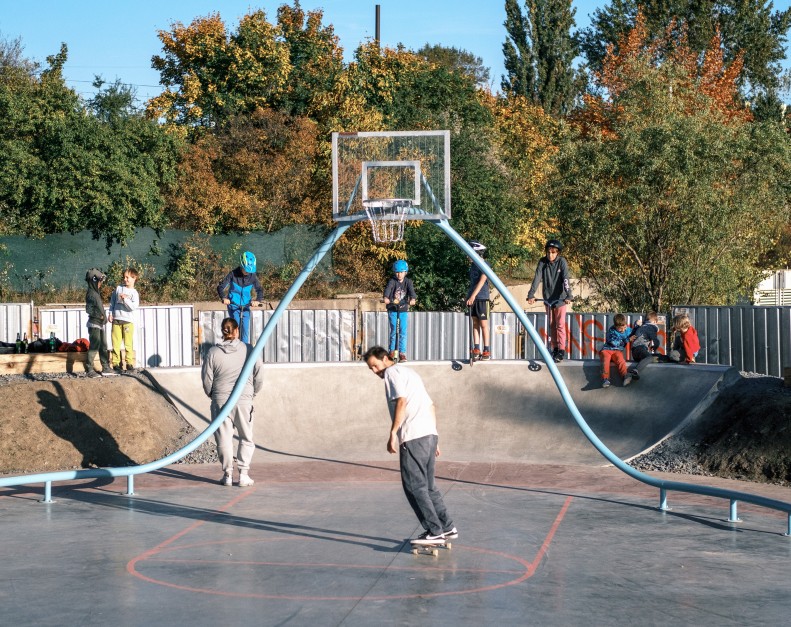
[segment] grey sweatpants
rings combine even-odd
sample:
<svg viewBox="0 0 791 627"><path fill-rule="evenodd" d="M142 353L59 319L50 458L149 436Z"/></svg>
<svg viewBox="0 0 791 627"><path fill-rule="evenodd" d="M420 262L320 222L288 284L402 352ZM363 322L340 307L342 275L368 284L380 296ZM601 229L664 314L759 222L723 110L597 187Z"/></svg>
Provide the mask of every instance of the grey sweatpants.
<svg viewBox="0 0 791 627"><path fill-rule="evenodd" d="M219 459L224 473L231 474L233 470L233 462L234 458L233 443L234 427L238 433L239 443L236 455L237 463L240 473L248 474L255 447L253 439L254 409L252 402L239 401L216 431L215 438ZM212 420L218 415L221 408L212 400L211 407Z"/></svg>
<svg viewBox="0 0 791 627"><path fill-rule="evenodd" d="M402 485L408 501L423 528L427 530L433 535L438 535L453 528L453 522L447 512L441 493L436 489L434 476L435 460L438 439L436 435L430 435L405 442L399 448Z"/></svg>

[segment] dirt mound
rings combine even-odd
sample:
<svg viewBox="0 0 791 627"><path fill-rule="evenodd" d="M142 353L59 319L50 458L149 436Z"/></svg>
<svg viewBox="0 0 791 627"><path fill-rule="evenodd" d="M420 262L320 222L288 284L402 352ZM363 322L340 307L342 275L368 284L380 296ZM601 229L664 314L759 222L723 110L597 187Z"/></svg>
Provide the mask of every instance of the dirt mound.
<svg viewBox="0 0 791 627"><path fill-rule="evenodd" d="M2 377L0 384L0 403L4 408L0 421L0 473L11 474L99 467L136 465L160 459L193 439L197 435L169 402L161 396L145 374L90 379L84 376L42 375Z"/></svg>
<svg viewBox="0 0 791 627"><path fill-rule="evenodd" d="M786 485L791 485L791 388L785 387L782 379L741 372L741 378L722 392L696 422L649 453L629 462L638 469L706 475Z"/></svg>

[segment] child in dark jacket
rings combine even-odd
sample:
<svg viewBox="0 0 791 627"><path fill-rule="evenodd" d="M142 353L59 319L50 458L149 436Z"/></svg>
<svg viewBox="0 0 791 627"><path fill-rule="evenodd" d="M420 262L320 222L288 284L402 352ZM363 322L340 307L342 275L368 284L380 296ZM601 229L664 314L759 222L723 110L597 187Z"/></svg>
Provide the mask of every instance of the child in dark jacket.
<svg viewBox="0 0 791 627"><path fill-rule="evenodd" d="M88 316L87 324L90 347L88 351L86 369L88 377L96 377L113 374L110 367L106 337L105 326L107 322L107 318L101 296L100 289L102 284L106 277L100 270L93 268L87 271L85 278L88 285L86 292L86 304L85 309ZM101 373L95 370L94 362L98 351L102 369Z"/></svg>
<svg viewBox="0 0 791 627"><path fill-rule="evenodd" d="M614 362L623 380L623 385L626 386L631 383L632 377L627 371L627 367L623 351L627 344L631 333L631 328L627 326L626 317L623 313L615 314L614 323L608 330L606 334L606 340L600 351L602 387L605 388L610 387L611 383L610 378L610 361Z"/></svg>
<svg viewBox="0 0 791 627"><path fill-rule="evenodd" d="M637 362L634 367L629 370L629 373L635 381L640 378L640 371L645 364L650 362L653 358L656 350L660 344L658 337L658 314L654 311L649 311L644 322L640 319L635 323L630 338L632 358Z"/></svg>
<svg viewBox="0 0 791 627"><path fill-rule="evenodd" d="M413 283L406 275L408 271L408 263L404 260L397 260L393 266L394 276L388 281L383 294L383 300L387 309L390 329L389 342L390 358L394 361L406 361L407 329L407 313L410 306L414 306L416 302L416 295Z"/></svg>

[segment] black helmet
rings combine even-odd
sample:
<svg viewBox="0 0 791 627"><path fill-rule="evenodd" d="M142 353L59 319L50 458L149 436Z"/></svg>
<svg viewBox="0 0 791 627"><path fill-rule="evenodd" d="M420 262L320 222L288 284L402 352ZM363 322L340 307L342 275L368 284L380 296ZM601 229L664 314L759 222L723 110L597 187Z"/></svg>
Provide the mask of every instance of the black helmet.
<svg viewBox="0 0 791 627"><path fill-rule="evenodd" d="M91 283L97 283L106 279L106 275L96 268L90 268L86 273L85 278L86 282Z"/></svg>
<svg viewBox="0 0 791 627"><path fill-rule="evenodd" d="M552 239L546 242L545 248L545 252L547 252L549 248L557 248L558 252L562 252L563 246L559 240L555 239Z"/></svg>

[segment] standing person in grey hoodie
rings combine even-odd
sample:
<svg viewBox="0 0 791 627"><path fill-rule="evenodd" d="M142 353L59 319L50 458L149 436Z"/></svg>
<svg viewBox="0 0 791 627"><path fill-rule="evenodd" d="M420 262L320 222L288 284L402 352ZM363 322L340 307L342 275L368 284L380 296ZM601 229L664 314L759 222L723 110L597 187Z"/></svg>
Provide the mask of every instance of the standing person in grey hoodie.
<svg viewBox="0 0 791 627"><path fill-rule="evenodd" d="M252 376L247 381L239 400L215 433L218 455L223 471L220 483L225 486L233 486L233 436L235 427L238 434L239 444L236 454L240 487L252 486L255 482L249 476L250 465L255 448L253 439L254 413L253 398L263 387L263 376L260 359L256 361ZM211 419L215 419L230 396L243 368L249 354L253 351L253 346L239 341L239 324L232 318L225 318L221 324L223 341L209 349L202 366L202 380L204 391L211 399Z"/></svg>
<svg viewBox="0 0 791 627"><path fill-rule="evenodd" d="M88 285L86 292L86 302L85 309L88 316L87 325L90 345L87 355L86 371L88 377L96 377L113 374L110 366L105 329L107 319L100 291L101 285L107 276L96 268L92 268L86 272L85 279ZM95 370L93 365L98 351L102 369L101 373Z"/></svg>

